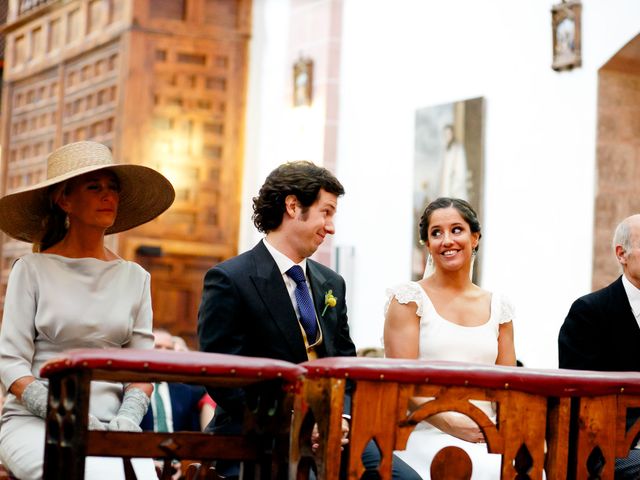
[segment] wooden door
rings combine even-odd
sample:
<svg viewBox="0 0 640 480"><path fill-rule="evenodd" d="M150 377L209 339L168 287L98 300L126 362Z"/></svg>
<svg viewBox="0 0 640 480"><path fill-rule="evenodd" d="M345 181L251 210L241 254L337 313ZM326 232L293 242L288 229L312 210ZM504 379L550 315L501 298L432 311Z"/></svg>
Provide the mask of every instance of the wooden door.
<svg viewBox="0 0 640 480"><path fill-rule="evenodd" d="M250 0L193 0L185 1L135 3L134 20L139 27L128 33L126 54L129 76L122 100L120 117L126 124L119 146L119 153L124 162L145 164L160 171L170 179L176 189L176 199L172 208L155 220L120 236L120 250L129 258L137 258L151 272L154 324L186 338L193 348L196 343L196 323L204 273L213 265L236 254L237 250L242 170L242 154L250 15ZM163 256L143 258L144 247L160 247Z"/></svg>
<svg viewBox="0 0 640 480"><path fill-rule="evenodd" d="M154 326L164 328L174 335L178 335L185 339L191 349L198 349L197 332L197 315L201 294L203 277L207 270L213 265L219 262L221 258L174 254L159 256L151 256L139 253L136 257L136 261L152 274L151 288L154 317Z"/></svg>

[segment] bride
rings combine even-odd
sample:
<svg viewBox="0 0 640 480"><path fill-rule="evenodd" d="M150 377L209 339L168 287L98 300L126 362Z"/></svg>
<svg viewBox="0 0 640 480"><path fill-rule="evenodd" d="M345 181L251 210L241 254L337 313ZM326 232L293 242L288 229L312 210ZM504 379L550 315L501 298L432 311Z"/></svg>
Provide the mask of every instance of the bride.
<svg viewBox="0 0 640 480"><path fill-rule="evenodd" d="M425 276L421 281L404 283L388 291L384 331L385 354L389 358L401 358L460 361L487 364L516 365L513 337L513 307L505 297L482 289L471 282L470 275L481 235L480 225L474 209L464 200L444 197L436 199L427 206L420 220L420 237L426 246L429 254ZM434 456L443 447L453 445L463 448L470 457L473 465L472 480L500 478L500 455L488 453L481 430L470 418L455 412L444 412L431 417L417 426L409 438L406 450L395 452L424 478L430 479L429 467ZM495 414L490 402L477 402L479 406L495 421Z"/></svg>

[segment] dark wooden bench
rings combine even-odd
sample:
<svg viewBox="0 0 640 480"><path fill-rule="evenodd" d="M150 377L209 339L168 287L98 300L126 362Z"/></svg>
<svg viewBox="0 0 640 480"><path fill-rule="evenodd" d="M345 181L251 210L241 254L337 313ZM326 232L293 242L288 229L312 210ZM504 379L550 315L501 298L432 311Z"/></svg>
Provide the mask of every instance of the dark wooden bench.
<svg viewBox="0 0 640 480"><path fill-rule="evenodd" d="M391 452L405 448L408 437L418 423L434 414L445 411L461 412L473 419L483 431L488 451L502 455L501 478L520 478L541 479L544 468L547 479L582 478L612 479L615 457L626 456L633 439L640 429L639 422L627 430L624 425L627 408L640 405L640 374L589 372L562 370L541 370L447 362L341 357L321 359L301 364L308 369L301 395L297 396L291 435L290 478L307 478L309 467L315 462L319 479L338 479L340 457L341 415L347 378L353 383L348 475L349 479L360 479L364 469L360 459L364 448L373 438L383 454L378 470L383 479L391 478ZM457 467L457 478L466 478L471 473L466 453L446 447L437 454L431 465L432 479L451 478L451 472ZM487 400L497 404L497 424L493 422L468 400ZM323 441L316 455L311 452L309 439L312 426L316 421ZM413 397L434 397L409 413L409 400ZM599 471L594 471L594 455L601 457ZM571 430L572 406L574 419Z"/></svg>
<svg viewBox="0 0 640 480"><path fill-rule="evenodd" d="M171 352L155 350L114 349L96 350L70 350L42 367L41 375L49 379L49 394L46 433L44 479L83 479L85 456L145 457L166 459L165 466L172 459L201 459L206 468L202 468L198 478L214 478L208 466L212 460L223 459L243 461L244 478L276 478L279 469L285 468L293 396L305 371L302 367L278 360L196 352ZM239 435L224 435L188 432L161 433L145 432L140 433L93 431L87 431L90 383L93 379L117 382L180 382L216 387L241 387L256 385L260 392L265 392L247 415L243 432ZM287 444L274 447L274 440Z"/></svg>

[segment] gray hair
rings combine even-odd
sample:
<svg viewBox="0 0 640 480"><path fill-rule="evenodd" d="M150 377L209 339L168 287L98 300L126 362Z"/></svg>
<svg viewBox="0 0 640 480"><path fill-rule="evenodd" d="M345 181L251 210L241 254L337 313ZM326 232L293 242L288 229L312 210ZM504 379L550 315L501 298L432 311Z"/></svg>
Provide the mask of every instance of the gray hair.
<svg viewBox="0 0 640 480"><path fill-rule="evenodd" d="M617 226L613 237L612 246L615 255L615 250L617 245L621 245L625 252L627 252L632 248L631 239L631 229L626 218Z"/></svg>

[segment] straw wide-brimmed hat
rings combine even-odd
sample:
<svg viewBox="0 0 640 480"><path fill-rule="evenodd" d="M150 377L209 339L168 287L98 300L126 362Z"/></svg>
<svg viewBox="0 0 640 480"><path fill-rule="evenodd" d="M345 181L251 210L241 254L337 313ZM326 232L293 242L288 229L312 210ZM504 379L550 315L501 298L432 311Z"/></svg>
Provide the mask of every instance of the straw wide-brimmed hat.
<svg viewBox="0 0 640 480"><path fill-rule="evenodd" d="M22 241L31 242L42 232L44 216L50 211L50 187L83 174L107 168L118 176L120 187L118 212L113 225L106 230L106 234L118 233L135 227L151 220L169 208L175 197L175 191L169 180L155 170L141 165L125 164L116 164L109 148L102 144L91 141L81 141L63 146L51 153L47 160L47 176L46 180L0 199L0 229L12 237Z"/></svg>

